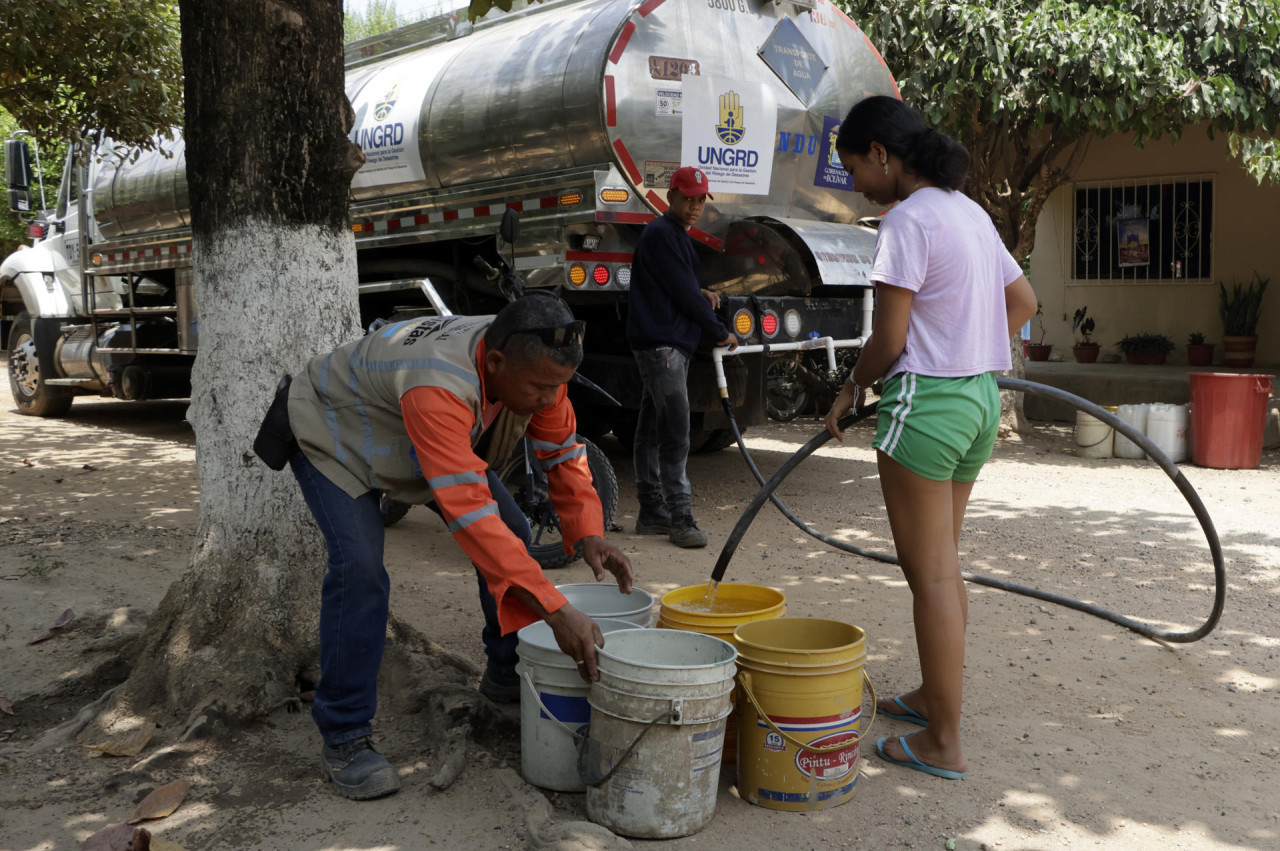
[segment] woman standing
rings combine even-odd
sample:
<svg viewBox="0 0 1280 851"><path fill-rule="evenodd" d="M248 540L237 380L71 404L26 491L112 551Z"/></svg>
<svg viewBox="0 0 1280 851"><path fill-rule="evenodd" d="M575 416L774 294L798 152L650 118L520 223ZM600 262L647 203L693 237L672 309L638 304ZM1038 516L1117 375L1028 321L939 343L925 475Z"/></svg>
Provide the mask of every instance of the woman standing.
<svg viewBox="0 0 1280 851"><path fill-rule="evenodd" d="M964 777L967 767L960 736L967 597L959 566L958 544L967 503L979 471L992 452L1000 417L1000 399L993 371L1011 368L1010 336L1035 313L1036 297L1018 264L1008 253L988 215L962 192L970 155L956 140L928 127L917 114L893 97L876 96L855 105L841 126L835 148L856 189L875 204L892 205L880 226L871 275L877 297L875 325L854 369L826 416L827 430L842 440L837 421L852 409L866 385L885 378L874 445L888 516L899 560L913 596L913 614L922 680L918 689L881 702L879 714L925 727L912 735L879 739L876 751L889 762L950 779Z"/></svg>

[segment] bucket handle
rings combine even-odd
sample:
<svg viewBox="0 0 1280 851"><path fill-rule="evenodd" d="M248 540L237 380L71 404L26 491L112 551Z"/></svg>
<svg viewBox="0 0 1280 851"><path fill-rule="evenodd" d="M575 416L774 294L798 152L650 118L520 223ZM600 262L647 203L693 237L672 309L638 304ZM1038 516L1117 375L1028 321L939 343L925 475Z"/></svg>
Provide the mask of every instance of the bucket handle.
<svg viewBox="0 0 1280 851"><path fill-rule="evenodd" d="M664 711L649 722L626 749L621 756L603 776L596 780L588 780L581 766L581 751L579 772L580 778L585 784L598 788L611 778L622 766L642 740L654 726L668 720L679 721L682 709L680 700L673 700L671 709ZM582 741L585 745L585 737ZM578 747L582 749L582 743Z"/></svg>
<svg viewBox="0 0 1280 851"><path fill-rule="evenodd" d="M545 705L542 701L530 674L526 669L521 676L527 685L530 693L543 713L558 726L562 729L576 741L585 741L586 737L572 729L555 716Z"/></svg>
<svg viewBox="0 0 1280 851"><path fill-rule="evenodd" d="M817 754L833 752L845 749L849 746L849 740L823 747L814 747L795 738L779 728L771 718L764 712L752 691L750 683L750 674L744 671L739 673L737 679L747 697L756 711L759 718L763 719L771 730L799 749ZM859 741L870 732L876 718L877 708L877 696L873 685L864 667L861 673L862 679L871 695L872 709L871 717L864 731L853 733L854 741Z"/></svg>

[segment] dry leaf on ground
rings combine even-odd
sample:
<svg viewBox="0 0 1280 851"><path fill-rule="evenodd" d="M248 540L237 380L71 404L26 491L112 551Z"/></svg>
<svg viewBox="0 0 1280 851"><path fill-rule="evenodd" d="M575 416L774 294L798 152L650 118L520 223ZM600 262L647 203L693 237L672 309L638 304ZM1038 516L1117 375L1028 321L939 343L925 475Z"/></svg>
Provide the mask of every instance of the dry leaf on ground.
<svg viewBox="0 0 1280 851"><path fill-rule="evenodd" d="M174 842L152 836L149 851L185 851L184 847Z"/></svg>
<svg viewBox="0 0 1280 851"><path fill-rule="evenodd" d="M154 734L157 728L155 722L148 722L138 729L114 735L103 742L84 746L94 756L105 754L115 756L135 756L143 750Z"/></svg>
<svg viewBox="0 0 1280 851"><path fill-rule="evenodd" d="M150 833L144 829L121 823L108 825L86 839L80 851L148 851L155 846L150 843Z"/></svg>
<svg viewBox="0 0 1280 851"><path fill-rule="evenodd" d="M12 707L12 701L0 694L0 711L10 715L14 714Z"/></svg>
<svg viewBox="0 0 1280 851"><path fill-rule="evenodd" d="M190 784L182 780L177 780L156 789L146 796L137 806L127 820L128 824L135 824L144 820L162 818L171 814L179 807L185 798L190 788Z"/></svg>
<svg viewBox="0 0 1280 851"><path fill-rule="evenodd" d="M37 644L52 638L75 621L75 615L73 610L68 608L57 619L43 634L37 636L28 642L28 645L32 645Z"/></svg>

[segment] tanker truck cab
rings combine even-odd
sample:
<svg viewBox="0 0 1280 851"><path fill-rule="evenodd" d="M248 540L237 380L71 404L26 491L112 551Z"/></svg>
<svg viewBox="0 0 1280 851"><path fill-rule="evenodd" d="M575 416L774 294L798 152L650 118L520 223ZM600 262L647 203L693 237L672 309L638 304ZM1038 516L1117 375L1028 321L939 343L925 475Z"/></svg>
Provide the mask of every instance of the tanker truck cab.
<svg viewBox="0 0 1280 851"><path fill-rule="evenodd" d="M110 193L112 176L126 153L107 142L84 158L74 146L68 152L54 208L37 214L30 227L33 244L0 261L0 294L5 322L4 339L8 348L10 388L21 413L37 416L65 415L75 395L92 394L127 399L182 397L189 395L189 373L195 345L185 352L178 347L178 303L174 273L156 269L153 259L137 264L138 274L119 274L112 266L111 241L105 236L93 209L95 196Z"/></svg>

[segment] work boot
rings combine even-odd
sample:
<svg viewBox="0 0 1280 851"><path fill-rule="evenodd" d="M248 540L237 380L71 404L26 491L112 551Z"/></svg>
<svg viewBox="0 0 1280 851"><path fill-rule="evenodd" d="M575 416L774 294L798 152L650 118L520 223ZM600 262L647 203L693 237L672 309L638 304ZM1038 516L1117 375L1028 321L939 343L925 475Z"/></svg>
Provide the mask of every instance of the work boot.
<svg viewBox="0 0 1280 851"><path fill-rule="evenodd" d="M397 792L400 788L399 777L394 767L373 748L370 737L366 736L334 746L325 745L322 750L321 762L324 776L334 783L339 794L349 799L364 800L378 798Z"/></svg>
<svg viewBox="0 0 1280 851"><path fill-rule="evenodd" d="M671 542L682 548L698 548L705 547L708 543L706 535L699 529L692 515L683 515L672 519L671 526L668 536Z"/></svg>
<svg viewBox="0 0 1280 851"><path fill-rule="evenodd" d="M479 686L479 692L495 703L502 704L518 703L521 696L521 683L519 675L513 670L503 670L489 660Z"/></svg>
<svg viewBox="0 0 1280 851"><path fill-rule="evenodd" d="M638 514L635 529L636 534L645 535L669 535L672 519L664 506L646 507L642 506Z"/></svg>

